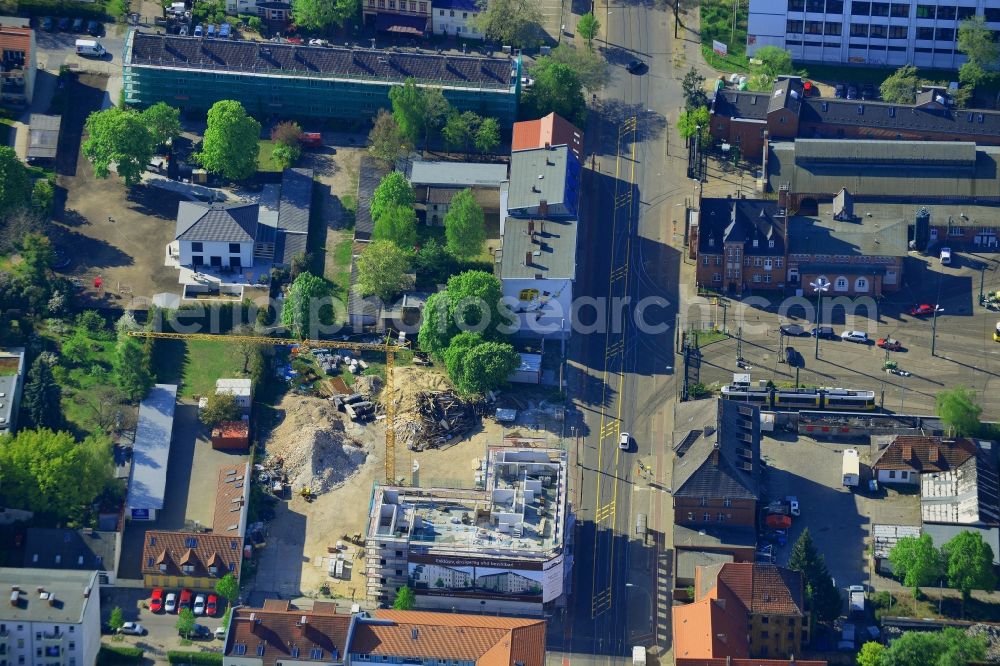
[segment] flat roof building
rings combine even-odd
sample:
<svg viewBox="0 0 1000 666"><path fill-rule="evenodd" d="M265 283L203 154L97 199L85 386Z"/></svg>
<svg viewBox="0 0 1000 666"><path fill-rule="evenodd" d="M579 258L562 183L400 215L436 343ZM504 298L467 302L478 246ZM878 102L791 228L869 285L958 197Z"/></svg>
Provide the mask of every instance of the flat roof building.
<svg viewBox="0 0 1000 666"><path fill-rule="evenodd" d="M176 403L177 385L167 384L155 384L140 405L135 440L133 446L132 467L126 503L127 517L133 520L144 520L155 521L164 504L168 461L171 443L174 412Z"/></svg>
<svg viewBox="0 0 1000 666"><path fill-rule="evenodd" d="M50 162L56 158L61 122L61 115L30 114L29 125L29 140L26 158L28 162Z"/></svg>
<svg viewBox="0 0 1000 666"><path fill-rule="evenodd" d="M562 450L491 448L486 459L485 490L476 490L382 486L375 488L366 541L366 569L370 602L389 602L401 586L408 585L414 590L419 608L481 611L481 601L488 599L492 608L506 613L541 614L543 604L562 596L565 571L563 554L566 523L566 455ZM497 582L493 575L506 572L528 579Z"/></svg>
<svg viewBox="0 0 1000 666"><path fill-rule="evenodd" d="M98 572L98 580L101 585L115 585L121 547L122 531L101 531L88 528L77 530L62 528L41 528L33 527L27 529L25 537L24 558L24 567Z"/></svg>
<svg viewBox="0 0 1000 666"><path fill-rule="evenodd" d="M474 187L499 188L501 183L507 180L507 165L503 163L472 163L416 160L406 163L405 175L414 188L426 187L439 188L461 188Z"/></svg>
<svg viewBox="0 0 1000 666"><path fill-rule="evenodd" d="M439 88L451 105L457 109L496 117L503 126L516 120L521 73L521 58L485 58L362 48L326 47L279 43L185 37L151 34L132 29L126 40L124 60L125 98L127 103L145 107L161 101L191 109L208 110L215 102L228 99L240 101L250 114L263 118L277 115L369 121L380 108L389 108L388 90L412 77L420 87Z"/></svg>
<svg viewBox="0 0 1000 666"><path fill-rule="evenodd" d="M23 347L0 349L0 435L15 433L21 397L25 380L25 352Z"/></svg>
<svg viewBox="0 0 1000 666"><path fill-rule="evenodd" d="M581 163L569 147L562 145L513 152L511 157L510 176L506 210L509 216L517 217L554 218L577 218L580 191Z"/></svg>

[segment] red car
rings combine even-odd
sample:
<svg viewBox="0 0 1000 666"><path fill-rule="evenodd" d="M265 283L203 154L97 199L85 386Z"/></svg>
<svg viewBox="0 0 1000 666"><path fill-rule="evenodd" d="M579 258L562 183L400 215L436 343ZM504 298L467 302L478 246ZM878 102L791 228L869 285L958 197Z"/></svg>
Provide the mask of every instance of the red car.
<svg viewBox="0 0 1000 666"><path fill-rule="evenodd" d="M213 617L217 615L218 605L218 597L214 594L209 594L207 598L206 609L205 614Z"/></svg>
<svg viewBox="0 0 1000 666"><path fill-rule="evenodd" d="M939 306L927 304L921 304L913 307L908 313L912 316L920 316L933 314L935 311L940 312L943 310Z"/></svg>
<svg viewBox="0 0 1000 666"><path fill-rule="evenodd" d="M180 596L178 604L178 611L183 608L192 609L193 597L193 592L189 589L181 589Z"/></svg>
<svg viewBox="0 0 1000 666"><path fill-rule="evenodd" d="M891 351L898 351L902 349L902 345L898 340L891 338L881 338L877 340L877 346L881 348L890 350Z"/></svg>
<svg viewBox="0 0 1000 666"><path fill-rule="evenodd" d="M165 596L163 588L155 588L152 592L150 600L149 607L152 612L158 613L163 611L164 596Z"/></svg>

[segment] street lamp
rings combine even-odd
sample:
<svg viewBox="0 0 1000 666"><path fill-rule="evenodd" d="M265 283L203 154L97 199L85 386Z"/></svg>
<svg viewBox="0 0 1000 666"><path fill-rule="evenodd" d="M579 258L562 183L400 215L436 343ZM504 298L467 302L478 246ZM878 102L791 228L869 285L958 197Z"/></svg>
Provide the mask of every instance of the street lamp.
<svg viewBox="0 0 1000 666"><path fill-rule="evenodd" d="M810 285L818 295L818 303L816 315L816 330L814 331L816 339L815 346L815 358L819 359L819 351L820 329L822 305L822 295L830 288L830 282L823 277L819 277L816 281L811 282Z"/></svg>

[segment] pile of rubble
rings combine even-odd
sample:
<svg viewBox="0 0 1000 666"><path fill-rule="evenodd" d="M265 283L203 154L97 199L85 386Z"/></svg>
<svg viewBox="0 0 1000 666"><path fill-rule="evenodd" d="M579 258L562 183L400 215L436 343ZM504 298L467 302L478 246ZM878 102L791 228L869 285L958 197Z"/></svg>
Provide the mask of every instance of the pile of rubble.
<svg viewBox="0 0 1000 666"><path fill-rule="evenodd" d="M452 390L420 392L416 394L416 410L418 418L410 422L415 424L414 435L408 447L417 451L440 446L455 438L460 438L479 423L480 409L478 403L471 403L463 400Z"/></svg>
<svg viewBox="0 0 1000 666"><path fill-rule="evenodd" d="M976 624L966 629L966 634L970 636L981 636L985 639L987 647L986 656L986 661L995 663L1000 661L1000 627L994 625Z"/></svg>
<svg viewBox="0 0 1000 666"><path fill-rule="evenodd" d="M329 491L354 474L365 461L368 455L360 443L346 435L344 424L331 401L315 398L290 395L285 397L279 407L284 413L284 419L273 431L265 444L268 460L282 458L282 468L295 492L307 487L314 495Z"/></svg>

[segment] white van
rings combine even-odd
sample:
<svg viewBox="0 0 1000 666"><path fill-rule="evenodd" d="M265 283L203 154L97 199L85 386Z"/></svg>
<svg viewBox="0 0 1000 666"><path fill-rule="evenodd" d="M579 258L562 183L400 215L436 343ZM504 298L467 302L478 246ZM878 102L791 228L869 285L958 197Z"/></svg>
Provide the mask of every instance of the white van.
<svg viewBox="0 0 1000 666"><path fill-rule="evenodd" d="M89 57L100 57L104 56L106 52L103 46L96 40L77 39L75 43L76 49L76 53L79 55Z"/></svg>

